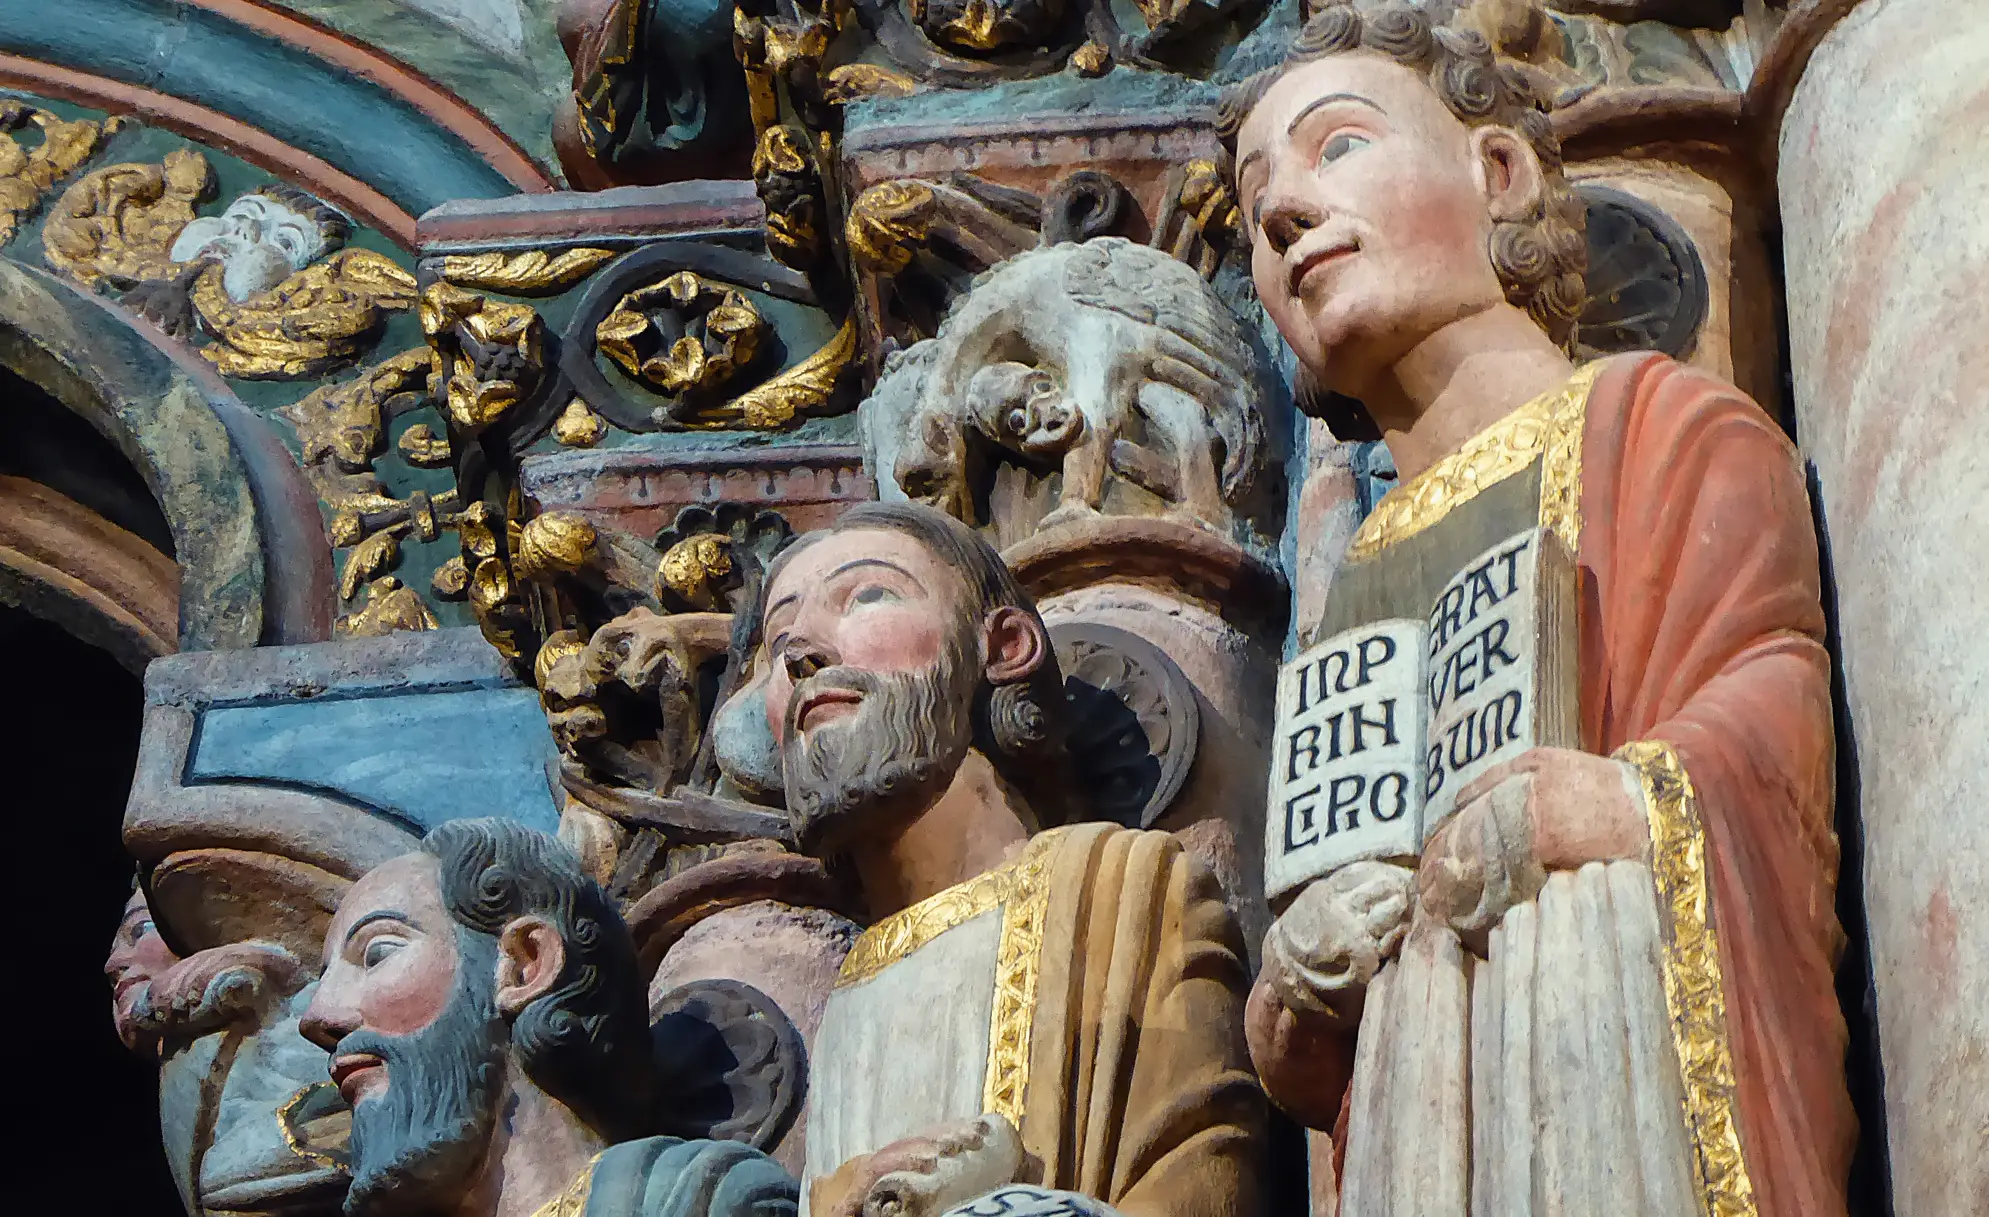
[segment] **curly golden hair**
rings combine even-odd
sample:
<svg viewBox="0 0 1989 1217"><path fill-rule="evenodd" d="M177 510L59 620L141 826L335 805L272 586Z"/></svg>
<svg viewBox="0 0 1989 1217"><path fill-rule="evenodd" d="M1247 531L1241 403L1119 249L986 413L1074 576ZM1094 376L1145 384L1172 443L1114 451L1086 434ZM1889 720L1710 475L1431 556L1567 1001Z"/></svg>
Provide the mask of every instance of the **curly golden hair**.
<svg viewBox="0 0 1989 1217"><path fill-rule="evenodd" d="M1544 188L1538 208L1524 219L1498 222L1490 235L1488 253L1510 303L1526 310L1557 344L1568 345L1586 298L1584 276L1587 260L1585 203L1564 179L1560 149L1544 103L1528 78L1513 64L1500 62L1489 43L1475 31L1434 27L1425 13L1399 0L1360 7L1343 0L1319 11L1305 23L1281 62L1226 90L1219 103L1218 130L1231 153L1243 122L1276 80L1296 65L1366 49L1422 73L1450 111L1467 126L1502 126L1519 134L1535 152L1543 171Z"/></svg>

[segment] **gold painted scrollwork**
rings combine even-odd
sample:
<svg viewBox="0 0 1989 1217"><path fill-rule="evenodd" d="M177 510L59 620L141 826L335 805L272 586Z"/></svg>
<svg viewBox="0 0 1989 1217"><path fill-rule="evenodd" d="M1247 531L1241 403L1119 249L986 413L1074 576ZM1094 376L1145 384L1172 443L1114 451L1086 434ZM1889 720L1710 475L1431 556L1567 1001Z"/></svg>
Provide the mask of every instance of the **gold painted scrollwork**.
<svg viewBox="0 0 1989 1217"><path fill-rule="evenodd" d="M334 625L335 635L341 637L362 637L379 636L394 632L433 630L438 628L437 619L418 594L391 576L384 576L367 583L365 603L355 612L339 617Z"/></svg>
<svg viewBox="0 0 1989 1217"><path fill-rule="evenodd" d="M936 211L936 199L931 186L918 180L904 179L878 183L865 190L852 205L845 226L847 245L856 264L866 271L887 276L899 274L908 267L916 250L925 243Z"/></svg>
<svg viewBox="0 0 1989 1217"><path fill-rule="evenodd" d="M918 82L907 74L879 65L864 63L849 63L832 68L825 76L824 99L839 104L865 98L905 97L918 91Z"/></svg>
<svg viewBox="0 0 1989 1217"><path fill-rule="evenodd" d="M628 374L673 395L716 389L734 377L756 354L767 323L744 294L735 289L708 284L692 272L682 270L655 284L630 291L595 329L598 347Z"/></svg>
<svg viewBox="0 0 1989 1217"><path fill-rule="evenodd" d="M599 442L605 434L606 423L586 405L584 401L577 397L570 401L555 421L552 430L557 442L566 447L589 447Z"/></svg>
<svg viewBox="0 0 1989 1217"><path fill-rule="evenodd" d="M845 322L834 338L797 365L728 402L685 420L689 425L702 428L723 428L741 426L754 430L781 428L798 417L820 412L832 399L838 382L855 353L857 340L854 319Z"/></svg>
<svg viewBox="0 0 1989 1217"><path fill-rule="evenodd" d="M16 101L0 101L0 246L8 243L54 185L80 166L99 149L104 138L120 129L126 121L118 116L101 120L64 120L44 110ZM32 127L41 132L40 142L28 147L14 133Z"/></svg>
<svg viewBox="0 0 1989 1217"><path fill-rule="evenodd" d="M734 570L727 537L713 533L704 533L684 539L671 547L660 560L657 571L658 599L664 599L664 590L703 611L719 611L718 585Z"/></svg>
<svg viewBox="0 0 1989 1217"><path fill-rule="evenodd" d="M441 261L441 277L458 287L517 295L530 295L560 291L580 281L614 257L614 250L594 247L575 247L551 254L538 250L519 252L491 252L463 255L445 255Z"/></svg>
<svg viewBox="0 0 1989 1217"><path fill-rule="evenodd" d="M226 375L248 379L289 379L314 376L351 361L369 345L388 312L406 310L416 302L415 277L389 259L370 250L347 249L291 275L275 287L238 305L223 291L221 267L209 265L195 279L190 296L203 327L217 340L200 352Z"/></svg>
<svg viewBox="0 0 1989 1217"><path fill-rule="evenodd" d="M159 164L122 163L95 170L67 187L43 227L44 259L54 271L93 290L171 277L174 265L167 251L182 228L195 217L197 205L211 197L215 188L214 170L203 155L183 147L167 154Z"/></svg>

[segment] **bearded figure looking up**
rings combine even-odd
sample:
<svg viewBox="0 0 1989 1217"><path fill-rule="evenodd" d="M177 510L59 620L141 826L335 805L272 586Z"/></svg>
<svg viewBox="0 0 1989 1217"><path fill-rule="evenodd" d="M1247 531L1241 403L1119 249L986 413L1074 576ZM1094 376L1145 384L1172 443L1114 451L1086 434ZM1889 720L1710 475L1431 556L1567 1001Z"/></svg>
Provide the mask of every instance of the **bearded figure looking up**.
<svg viewBox="0 0 1989 1217"><path fill-rule="evenodd" d="M759 691L782 767L789 817L806 851L849 858L874 922L852 948L828 1002L812 1053L805 1188L814 1217L852 1217L885 1196L902 1213L936 1213L1000 1187L1007 1207L1021 1197L1140 1214L1255 1214L1264 1115L1262 1094L1247 1069L1240 1017L1248 984L1238 932L1214 879L1168 835L1094 823L1065 826L1057 728L1063 688L1043 622L996 553L965 525L927 506L871 503L852 508L829 529L802 537L773 564L765 584Z"/></svg>
<svg viewBox="0 0 1989 1217"><path fill-rule="evenodd" d="M1258 296L1314 381L1365 406L1403 478L1362 525L1328 591L1321 636L1395 617L1423 618L1442 583L1469 557L1526 528L1550 529L1574 558L1578 591L1579 747L1534 748L1469 784L1411 866L1356 861L1300 890L1272 927L1248 1014L1252 1054L1272 1098L1315 1129L1338 1128L1342 1212L1367 1217L1508 1217L1536 1213L1841 1215L1854 1126L1842 1072L1845 1031L1834 993L1833 736L1816 545L1798 456L1771 418L1731 384L1654 352L1619 355L1576 368L1562 349L1582 303L1583 207L1565 183L1549 118L1515 65L1499 62L1480 36L1437 28L1404 3L1327 6L1304 26L1285 61L1224 99Z"/></svg>
<svg viewBox="0 0 1989 1217"><path fill-rule="evenodd" d="M345 1211L354 1217L444 1214L468 1217L781 1217L794 1213L794 1182L772 1159L741 1143L649 1136L657 1100L644 985L632 941L611 900L557 840L502 819L452 821L427 834L419 851L385 863L353 884L327 931L324 975L302 1022L304 1034L331 1054L330 1076L352 1109L351 1184Z"/></svg>

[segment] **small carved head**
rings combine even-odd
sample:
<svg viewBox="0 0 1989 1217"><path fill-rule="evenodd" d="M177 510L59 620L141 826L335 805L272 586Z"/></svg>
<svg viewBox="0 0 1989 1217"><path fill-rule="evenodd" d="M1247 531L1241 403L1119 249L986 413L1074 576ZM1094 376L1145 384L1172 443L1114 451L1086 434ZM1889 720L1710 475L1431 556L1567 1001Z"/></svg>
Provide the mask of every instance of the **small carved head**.
<svg viewBox="0 0 1989 1217"><path fill-rule="evenodd" d="M350 221L340 212L299 189L275 183L237 197L220 216L196 217L179 232L168 253L176 263L208 258L223 265L223 288L237 304L274 287L289 275L342 246L350 233Z"/></svg>
<svg viewBox="0 0 1989 1217"><path fill-rule="evenodd" d="M829 854L883 823L915 819L949 786L970 749L979 749L1009 779L1032 795L1048 776L1043 763L1055 755L1062 682L1042 619L999 556L977 534L949 516L921 505L873 503L850 509L832 527L802 537L774 563L766 584L763 615L767 721L780 752L789 813L805 850ZM1056 819L1037 799L1038 819Z"/></svg>
<svg viewBox="0 0 1989 1217"><path fill-rule="evenodd" d="M178 957L166 944L155 926L144 892L135 890L127 903L103 967L112 989L112 1017L120 1039L132 1051L140 1051L156 1041L156 1031L148 1017L148 992L150 984L178 962Z"/></svg>
<svg viewBox="0 0 1989 1217"><path fill-rule="evenodd" d="M556 839L501 819L453 821L429 833L418 851L376 867L351 887L327 931L324 976L300 1024L304 1035L331 1054L330 1076L352 1108L352 1186L346 1210L356 1216L427 1212L458 1196L485 1157L519 1076L528 1079L611 1142L641 1133L649 1119L653 1085L644 986L632 942L612 900Z"/></svg>
<svg viewBox="0 0 1989 1217"><path fill-rule="evenodd" d="M1084 413L1070 402L1053 374L1022 362L1002 361L977 370L967 388L968 409L981 428L993 441L1033 458L1053 458L1068 452L1082 435L1085 424Z"/></svg>
<svg viewBox="0 0 1989 1217"><path fill-rule="evenodd" d="M1220 126L1237 155L1237 183L1258 294L1280 331L1321 386L1358 396L1365 382L1443 325L1508 303L1525 310L1556 342L1567 343L1584 299L1584 204L1566 183L1546 108L1519 65L1499 59L1479 32L1433 28L1427 15L1401 0L1336 4L1319 11L1301 30L1284 61L1224 95Z"/></svg>

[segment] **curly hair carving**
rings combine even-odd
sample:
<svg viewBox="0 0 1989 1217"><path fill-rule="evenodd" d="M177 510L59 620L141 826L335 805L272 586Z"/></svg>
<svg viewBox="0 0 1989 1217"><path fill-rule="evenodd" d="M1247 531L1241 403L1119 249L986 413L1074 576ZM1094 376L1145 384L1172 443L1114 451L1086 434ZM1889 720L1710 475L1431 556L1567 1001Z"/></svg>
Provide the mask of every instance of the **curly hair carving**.
<svg viewBox="0 0 1989 1217"><path fill-rule="evenodd" d="M1527 311L1555 342L1567 347L1586 299L1584 277L1587 260L1585 203L1565 180L1560 149L1545 104L1528 78L1513 64L1500 62L1489 43L1475 31L1434 27L1425 12L1398 0L1359 5L1344 0L1319 10L1301 27L1283 61L1226 90L1219 103L1218 131L1231 153L1244 120L1278 79L1294 67L1342 53L1376 52L1422 74L1453 115L1468 127L1499 126L1515 132L1532 148L1542 168L1544 188L1538 206L1525 218L1496 222L1488 241L1488 255L1510 303Z"/></svg>

